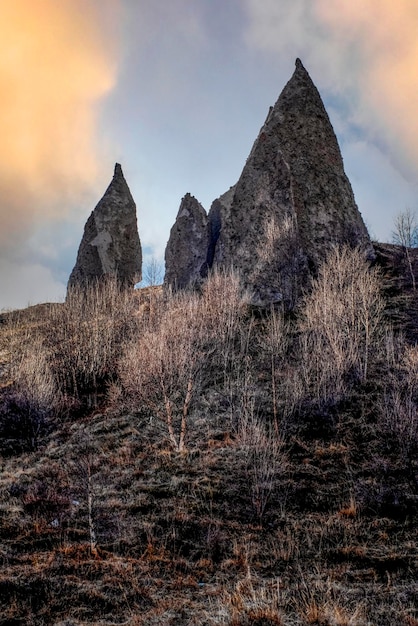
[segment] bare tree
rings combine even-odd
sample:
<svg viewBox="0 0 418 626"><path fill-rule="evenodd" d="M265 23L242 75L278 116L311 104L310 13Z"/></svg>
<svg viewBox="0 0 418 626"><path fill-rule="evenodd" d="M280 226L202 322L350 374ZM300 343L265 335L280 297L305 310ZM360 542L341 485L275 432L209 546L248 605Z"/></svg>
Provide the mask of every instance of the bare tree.
<svg viewBox="0 0 418 626"><path fill-rule="evenodd" d="M286 471L288 466L288 461L284 446L284 440L256 416L254 409L254 402L250 402L246 410L241 413L237 439L240 446L245 452L247 471L248 485L254 510L261 522L263 516L276 484Z"/></svg>
<svg viewBox="0 0 418 626"><path fill-rule="evenodd" d="M257 260L249 279L254 282L262 281L264 288L268 288L271 294L275 294L275 299L284 301L285 307L290 310L294 309L300 292L300 276L305 270L305 259L301 249L296 222L293 216L284 216L280 221L277 216L273 215L265 219L263 231L257 239Z"/></svg>
<svg viewBox="0 0 418 626"><path fill-rule="evenodd" d="M175 450L181 452L185 450L186 425L191 402L196 391L200 370L203 362L200 321L197 311L197 296L180 294L168 303L156 326L143 332L135 344L128 345L126 353L121 362L120 375L124 389L130 399L138 408L145 407L166 423L170 441Z"/></svg>
<svg viewBox="0 0 418 626"><path fill-rule="evenodd" d="M272 307L264 327L264 331L259 340L261 352L266 358L266 376L269 371L273 417L273 422L276 434L283 433L287 420L294 412L300 398L297 382L294 378L288 354L291 334L290 325L285 319L283 311L277 311Z"/></svg>
<svg viewBox="0 0 418 626"><path fill-rule="evenodd" d="M186 446L187 425L192 405L204 381L204 373L220 366L227 369L233 349L233 335L238 323L240 296L239 285L232 275L213 274L206 282L202 294L181 292L169 296L162 304L161 310L153 325L141 332L135 341L127 344L119 369L121 382L128 401L139 409L147 409L166 424L170 443L176 451L183 452Z"/></svg>
<svg viewBox="0 0 418 626"><path fill-rule="evenodd" d="M97 557L98 553L97 543L97 539L94 516L94 492L93 479L94 467L92 459L87 456L85 458L79 461L79 472L84 484L85 495L87 503L87 512L89 535L89 539L90 549L92 556Z"/></svg>
<svg viewBox="0 0 418 626"><path fill-rule="evenodd" d="M153 257L145 264L143 271L143 277L140 286L144 287L148 287L160 285L163 281L164 275L164 269L163 265L159 260Z"/></svg>
<svg viewBox="0 0 418 626"><path fill-rule="evenodd" d="M408 267L412 282L413 290L416 291L416 281L413 269L412 260L411 249L418 247L418 223L416 215L409 207L405 211L398 214L395 219L395 229L392 234L392 239L395 244L402 246L405 257Z"/></svg>
<svg viewBox="0 0 418 626"><path fill-rule="evenodd" d="M76 503L82 505L80 509L87 524L90 553L94 557L98 557L98 543L96 525L97 506L98 478L100 470L100 455L89 434L82 432L86 440L80 440L79 458L69 463L70 474L74 482L73 487L77 496Z"/></svg>
<svg viewBox="0 0 418 626"><path fill-rule="evenodd" d="M327 400L343 396L348 373L360 380L365 381L368 375L371 349L377 348L382 332L382 317L384 304L380 292L379 277L377 271L369 266L360 250L343 247L334 249L320 268L318 278L314 280L312 292L304 300L300 327L302 376L307 386L315 393L318 399Z"/></svg>
<svg viewBox="0 0 418 626"><path fill-rule="evenodd" d="M403 345L397 356L397 362L386 380L386 390L379 413L380 425L383 431L388 437L388 441L397 443L402 458L406 461L415 458L418 445L418 347Z"/></svg>
<svg viewBox="0 0 418 626"><path fill-rule="evenodd" d="M135 303L131 290L121 286L116 279L110 277L105 281L92 282L87 288L75 287L71 289L63 306L53 308L44 327L45 343L50 353L50 362L60 390L64 397L86 402L91 406L97 405L99 396L114 377L118 359L121 353L123 343L134 331L140 318L134 315Z"/></svg>

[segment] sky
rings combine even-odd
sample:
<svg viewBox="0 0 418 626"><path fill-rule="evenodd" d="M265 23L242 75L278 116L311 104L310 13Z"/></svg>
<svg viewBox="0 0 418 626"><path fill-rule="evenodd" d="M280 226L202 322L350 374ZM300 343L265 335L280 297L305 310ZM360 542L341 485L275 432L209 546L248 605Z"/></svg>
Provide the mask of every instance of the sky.
<svg viewBox="0 0 418 626"><path fill-rule="evenodd" d="M146 266L153 258L163 265L164 250L182 198L189 191L209 210L212 201L236 183L268 111L291 76L298 56L319 90L335 130L359 209L373 239L390 242L395 216L408 208L418 212L418 5L417 0L149 0L0 0L0 140L0 309L19 308L45 301L63 301L85 222L111 181L115 162L120 162L137 206L139 232Z"/></svg>

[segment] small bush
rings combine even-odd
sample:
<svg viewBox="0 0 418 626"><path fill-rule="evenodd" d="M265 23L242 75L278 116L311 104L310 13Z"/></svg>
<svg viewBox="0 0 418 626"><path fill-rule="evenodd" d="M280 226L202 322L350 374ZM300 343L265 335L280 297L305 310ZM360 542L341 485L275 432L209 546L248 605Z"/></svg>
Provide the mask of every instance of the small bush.
<svg viewBox="0 0 418 626"><path fill-rule="evenodd" d="M245 579L238 581L231 593L225 593L213 610L209 620L211 625L238 626L284 626L285 622L281 604L281 596L280 581L271 581L261 583L253 580L250 571Z"/></svg>
<svg viewBox="0 0 418 626"><path fill-rule="evenodd" d="M10 453L26 450L32 451L37 449L40 439L48 432L50 420L60 404L61 396L54 375L50 366L47 353L40 339L27 337L27 343L23 345L22 352L12 365L11 372L13 383L3 394L0 406L0 432L3 452Z"/></svg>
<svg viewBox="0 0 418 626"><path fill-rule="evenodd" d="M70 488L66 474L60 465L53 463L48 467L42 469L36 476L27 486L22 499L23 505L25 512L37 519L42 519L49 524L55 520L53 527L57 528L61 527L64 520L68 516L71 506Z"/></svg>
<svg viewBox="0 0 418 626"><path fill-rule="evenodd" d="M75 288L70 291L66 303L33 308L12 317L7 331L8 385L0 398L0 433L2 437L2 451L8 453L36 449L42 437L53 428L54 418L77 406L96 406L100 397L105 394L108 385L116 379L118 361L124 343L133 333L143 318L135 313L135 295L133 291L124 289L114 280L109 280L104 283L96 283L85 289Z"/></svg>
<svg viewBox="0 0 418 626"><path fill-rule="evenodd" d="M234 361L236 334L241 314L243 299L236 274L214 274L206 281L201 295L185 292L168 295L159 316L154 317L153 324L141 331L134 341L127 342L124 355L119 364L119 375L125 396L130 404L139 410L145 409L166 423L171 445L178 451L184 450L188 419L195 400L207 382L211 382L219 369L226 375Z"/></svg>
<svg viewBox="0 0 418 626"><path fill-rule="evenodd" d="M103 283L97 282L86 288L76 287L70 290L64 305L53 309L44 330L48 346L51 363L57 379L57 383L63 395L72 400L83 401L92 406L97 405L99 394L105 391L106 385L114 380L117 370L117 363L124 343L133 334L140 319L135 313L135 305L134 292L120 286L116 279L110 279Z"/></svg>
<svg viewBox="0 0 418 626"><path fill-rule="evenodd" d="M301 375L308 394L312 394L317 402L333 402L345 396L350 385L350 380L356 382L368 379L371 357L379 351L383 338L383 313L384 303L380 293L380 283L377 271L370 267L360 250L343 247L334 249L320 268L318 278L313 281L311 293L304 299L301 309L301 319L299 324L301 359Z"/></svg>
<svg viewBox="0 0 418 626"><path fill-rule="evenodd" d="M31 407L27 405L19 395L11 392L3 396L0 406L0 447L1 453L7 456L15 454L19 454L25 451L33 451L37 449L41 438L47 433L47 424L45 418L42 414L34 413Z"/></svg>
<svg viewBox="0 0 418 626"><path fill-rule="evenodd" d="M307 274L307 268L305 256L302 251L299 239L297 225L294 218L290 216L286 216L279 221L275 215L266 215L262 231L257 238L257 254L258 262L254 264L250 277L250 283L257 285L254 296L262 302L271 301L281 302L285 309L289 311L294 309L301 292L301 286L303 279Z"/></svg>
<svg viewBox="0 0 418 626"><path fill-rule="evenodd" d="M294 339L292 335L292 327L289 321L285 319L283 312L272 308L264 323L258 345L260 352L258 359L259 365L268 383L274 427L276 432L284 435L291 420L300 404L303 394L303 387L297 368L295 368Z"/></svg>
<svg viewBox="0 0 418 626"><path fill-rule="evenodd" d="M238 444L245 454L247 480L254 512L261 523L266 508L278 481L284 476L288 465L287 456L284 447L284 442L270 427L263 424L259 418L251 411L242 413L237 440Z"/></svg>
<svg viewBox="0 0 418 626"><path fill-rule="evenodd" d="M407 460L414 456L418 448L418 346L405 346L399 361L388 380L383 401L379 407L380 425L385 436L389 436L387 442L391 445L396 444L403 459Z"/></svg>

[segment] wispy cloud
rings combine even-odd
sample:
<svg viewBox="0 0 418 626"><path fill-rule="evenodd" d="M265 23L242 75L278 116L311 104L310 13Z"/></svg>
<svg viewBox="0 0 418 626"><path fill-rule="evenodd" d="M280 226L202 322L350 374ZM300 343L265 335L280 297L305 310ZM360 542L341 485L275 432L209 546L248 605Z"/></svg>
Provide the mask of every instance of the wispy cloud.
<svg viewBox="0 0 418 626"><path fill-rule="evenodd" d="M365 128L369 129L371 139L382 146L405 176L418 180L418 79L417 71L418 63L418 4L413 0L381 0L353 1L343 0L337 4L318 0L317 11L318 18L340 44L336 49L340 48L345 67L349 66L353 51L357 58L356 71L359 106L354 119Z"/></svg>
<svg viewBox="0 0 418 626"><path fill-rule="evenodd" d="M14 0L0 3L0 36L2 51L0 58L0 84L1 100L0 131L3 157L0 161L0 241L4 245L30 227L34 218L61 216L67 200L89 186L96 176L99 168L96 128L99 101L114 86L116 73L115 51L106 35L105 23L110 6L109 0L94 4L87 0Z"/></svg>
<svg viewBox="0 0 418 626"><path fill-rule="evenodd" d="M249 21L247 41L253 46L266 51L304 57L309 68L319 79L320 87L345 99L351 124L360 126L370 141L386 153L398 170L409 179L418 180L418 77L416 70L418 66L418 6L415 0L340 0L334 3L327 0L290 0L278 3L273 0L246 0Z"/></svg>

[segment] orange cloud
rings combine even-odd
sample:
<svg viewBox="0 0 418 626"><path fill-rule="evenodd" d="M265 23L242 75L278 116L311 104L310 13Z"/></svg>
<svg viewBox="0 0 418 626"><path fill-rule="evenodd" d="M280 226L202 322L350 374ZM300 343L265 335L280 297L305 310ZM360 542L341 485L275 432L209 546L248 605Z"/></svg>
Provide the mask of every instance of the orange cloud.
<svg viewBox="0 0 418 626"><path fill-rule="evenodd" d="M98 150L96 127L100 100L114 87L116 76L116 54L115 37L109 31L110 14L117 8L117 0L99 0L14 0L0 3L0 38L2 51L0 57L0 135L1 139L0 168L0 236L20 229L25 221L30 221L34 213L51 216L57 215L65 203L65 197L71 190L87 188L98 173Z"/></svg>
<svg viewBox="0 0 418 626"><path fill-rule="evenodd" d="M394 150L393 156L405 173L416 177L418 172L418 121L416 113L418 109L418 81L417 77L418 57L418 6L415 0L341 0L337 3L326 0L316 0L316 15L332 34L336 45L341 47L347 56L346 64L350 63L349 50L357 59L357 75L361 106L357 115L358 121L365 127L369 126L374 137Z"/></svg>
<svg viewBox="0 0 418 626"><path fill-rule="evenodd" d="M291 57L301 56L321 91L325 88L346 98L351 114L351 121L359 125L372 141L384 150L398 170L413 180L418 179L418 65L418 4L416 0L304 0L281 2L274 0L245 0L249 16L248 41L259 48L281 54L287 60Z"/></svg>

